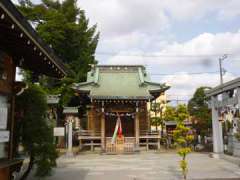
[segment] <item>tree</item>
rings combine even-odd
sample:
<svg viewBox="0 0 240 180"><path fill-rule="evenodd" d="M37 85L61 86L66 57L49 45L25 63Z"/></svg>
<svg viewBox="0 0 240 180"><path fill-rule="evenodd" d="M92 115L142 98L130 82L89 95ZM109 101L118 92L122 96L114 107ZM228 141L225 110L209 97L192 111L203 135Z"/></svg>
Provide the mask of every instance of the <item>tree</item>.
<svg viewBox="0 0 240 180"><path fill-rule="evenodd" d="M62 59L69 70L69 75L62 80L57 80L52 78L42 77L40 80L41 85L44 86L47 92L53 94L62 94L61 103L66 105L73 94L70 87L74 82L85 81L87 73L90 67L89 64L96 64L95 56L95 52L100 34L96 30L97 26L95 25L89 27L89 20L85 17L85 12L77 7L76 0L65 0L60 3L60 1L50 0L42 0L42 4L34 4L29 0L20 0L19 10L36 26L36 30L45 42L49 44L56 53Z"/></svg>
<svg viewBox="0 0 240 180"><path fill-rule="evenodd" d="M176 121L178 122L182 122L190 117L189 116L189 115L187 107L185 104L179 104L178 106L177 104L176 111Z"/></svg>
<svg viewBox="0 0 240 180"><path fill-rule="evenodd" d="M210 88L206 87L199 87L195 92L192 99L189 100L188 105L189 112L192 118L193 124L194 129L196 129L198 134L205 135L207 134L208 129L212 128L211 127L211 111L209 110L207 102L208 100L204 91Z"/></svg>
<svg viewBox="0 0 240 180"><path fill-rule="evenodd" d="M166 106L165 110L163 114L164 121L175 121L176 119L176 109L172 106Z"/></svg>
<svg viewBox="0 0 240 180"><path fill-rule="evenodd" d="M53 127L49 120L46 118L47 108L46 96L45 93L40 86L34 85L30 85L30 87L22 94L16 98L16 108L22 115L21 119L17 123L17 132L19 140L18 141L22 142L25 152L29 155L30 159L29 165L22 177L21 180L26 179L35 163L37 168L35 175L41 177L46 176L51 174L52 167L56 166L56 162L57 154L53 140L54 140L53 135Z"/></svg>
<svg viewBox="0 0 240 180"><path fill-rule="evenodd" d="M161 104L156 102L155 100L155 102L151 102L151 108L150 110L154 112L154 117L151 117L151 124L155 126L156 130L156 132L158 127L161 123L161 118L156 115L161 111Z"/></svg>
<svg viewBox="0 0 240 180"><path fill-rule="evenodd" d="M173 132L173 137L175 141L177 146L181 148L177 150L179 155L182 159L180 162L180 167L182 171L182 173L184 180L186 180L187 179L188 165L186 158L187 156L191 151L191 142L193 141L194 137L191 131L190 132L190 128L185 127L183 123L181 122L179 122L176 128Z"/></svg>
<svg viewBox="0 0 240 180"><path fill-rule="evenodd" d="M187 119L188 119L189 115L188 111L187 106L183 104L180 104L175 107L171 106L167 106L164 112L163 113L163 117L164 121L173 121L182 122Z"/></svg>

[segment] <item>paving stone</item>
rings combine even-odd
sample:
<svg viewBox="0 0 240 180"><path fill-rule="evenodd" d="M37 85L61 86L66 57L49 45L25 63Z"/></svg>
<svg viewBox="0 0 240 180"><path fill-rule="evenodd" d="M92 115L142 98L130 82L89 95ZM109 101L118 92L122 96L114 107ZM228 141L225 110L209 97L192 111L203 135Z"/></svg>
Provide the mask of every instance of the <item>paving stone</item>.
<svg viewBox="0 0 240 180"><path fill-rule="evenodd" d="M107 155L89 154L79 155L73 158L68 158L62 157L58 159L58 165L53 176L46 178L46 180L181 180L181 173L179 166L180 157L174 153L161 153L147 152L149 153L144 153L128 155ZM221 159L216 159L210 158L208 154L194 153L188 156L189 164L189 171L188 178L196 180L209 180L207 179L216 180L233 180L240 179L240 169L237 165ZM34 180L34 177L31 177L27 180Z"/></svg>

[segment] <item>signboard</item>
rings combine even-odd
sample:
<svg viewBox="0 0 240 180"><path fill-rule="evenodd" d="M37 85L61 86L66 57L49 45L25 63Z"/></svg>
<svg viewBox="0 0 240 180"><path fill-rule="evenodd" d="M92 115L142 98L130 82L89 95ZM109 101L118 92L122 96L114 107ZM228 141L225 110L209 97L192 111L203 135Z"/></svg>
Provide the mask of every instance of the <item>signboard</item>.
<svg viewBox="0 0 240 180"><path fill-rule="evenodd" d="M54 128L54 136L64 136L65 132L64 127L58 127Z"/></svg>
<svg viewBox="0 0 240 180"><path fill-rule="evenodd" d="M7 129L7 123L8 111L7 107L0 107L0 129L5 129L3 130Z"/></svg>
<svg viewBox="0 0 240 180"><path fill-rule="evenodd" d="M0 143L7 142L9 141L9 131L1 131L0 129Z"/></svg>
<svg viewBox="0 0 240 180"><path fill-rule="evenodd" d="M78 112L78 108L80 107L64 107L63 113L66 114L77 114Z"/></svg>
<svg viewBox="0 0 240 180"><path fill-rule="evenodd" d="M47 98L47 104L58 104L59 103L59 99L61 99L59 97L61 96L59 95L48 95Z"/></svg>

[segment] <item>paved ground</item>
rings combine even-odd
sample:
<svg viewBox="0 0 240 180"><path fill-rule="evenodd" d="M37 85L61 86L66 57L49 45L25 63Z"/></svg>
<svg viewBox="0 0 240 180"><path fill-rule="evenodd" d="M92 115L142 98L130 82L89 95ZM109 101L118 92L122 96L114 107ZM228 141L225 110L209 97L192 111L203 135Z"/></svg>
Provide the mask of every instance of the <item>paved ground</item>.
<svg viewBox="0 0 240 180"><path fill-rule="evenodd" d="M182 180L178 166L179 157L174 153L157 153L151 152L149 153L145 153L130 155L101 155L95 154L79 155L73 158L67 158L61 157L58 161L58 168L56 168L53 176L46 179L47 180ZM228 162L224 160L209 158L208 154L193 153L189 157L189 179L225 179L227 178L240 179L240 168L236 165Z"/></svg>

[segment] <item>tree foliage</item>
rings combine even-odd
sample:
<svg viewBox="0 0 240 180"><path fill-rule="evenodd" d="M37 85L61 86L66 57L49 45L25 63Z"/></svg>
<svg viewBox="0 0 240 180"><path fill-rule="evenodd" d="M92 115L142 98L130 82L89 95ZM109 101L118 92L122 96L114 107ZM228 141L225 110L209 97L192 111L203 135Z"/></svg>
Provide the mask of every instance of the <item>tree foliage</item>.
<svg viewBox="0 0 240 180"><path fill-rule="evenodd" d="M69 75L60 81L55 79L44 77L40 78L41 85L45 87L45 90L52 94L62 94L63 98L61 101L65 105L69 99L73 94L69 87L75 82L85 81L87 73L90 67L89 64L94 64L98 62L95 59L95 52L99 38L99 34L96 29L98 27L95 25L89 27L89 21L86 17L84 11L77 7L76 0L65 0L61 2L53 0L42 0L42 4L34 4L29 0L20 0L19 10L36 26L36 30L45 42L49 44L59 57L62 59L69 70Z"/></svg>
<svg viewBox="0 0 240 180"><path fill-rule="evenodd" d="M206 135L207 134L207 130L211 128L211 112L209 108L207 103L208 99L206 96L204 91L209 88L205 87L199 87L195 92L193 96L193 98L191 98L188 104L188 106L189 112L192 117L193 125L196 130L197 130L198 134Z"/></svg>
<svg viewBox="0 0 240 180"><path fill-rule="evenodd" d="M176 119L176 109L172 106L166 106L164 113L164 120L167 121L172 121Z"/></svg>
<svg viewBox="0 0 240 180"><path fill-rule="evenodd" d="M175 130L173 132L173 137L175 141L177 146L181 148L179 150L178 148L178 153L181 158L182 158L180 162L180 167L182 171L182 176L183 174L184 180L186 180L187 179L188 165L186 158L186 157L191 151L191 144L194 138L194 137L190 128L184 126L184 125L181 121L177 126Z"/></svg>
<svg viewBox="0 0 240 180"><path fill-rule="evenodd" d="M52 169L56 164L57 153L55 149L55 145L53 143L53 127L49 120L46 118L47 108L46 96L44 92L40 86L34 85L30 85L30 87L22 94L16 98L16 108L22 114L22 118L18 122L17 127L18 133L18 137L24 146L25 152L29 155L30 159L29 167L28 168L22 179L25 179L35 164L37 164L36 175L40 177L50 175Z"/></svg>
<svg viewBox="0 0 240 180"><path fill-rule="evenodd" d="M181 122L187 119L188 119L189 115L187 107L185 104L179 104L175 107L171 106L167 106L164 112L163 113L163 117L165 121L174 121Z"/></svg>
<svg viewBox="0 0 240 180"><path fill-rule="evenodd" d="M151 117L151 125L155 126L156 128L157 131L157 127L162 124L162 119L161 114L162 108L160 103L155 102L151 102L151 106L150 110L154 113L154 117ZM157 115L160 113L160 116Z"/></svg>
<svg viewBox="0 0 240 180"><path fill-rule="evenodd" d="M187 106L184 104L179 104L176 108L176 121L178 122L182 122L190 117L189 116L189 115Z"/></svg>

